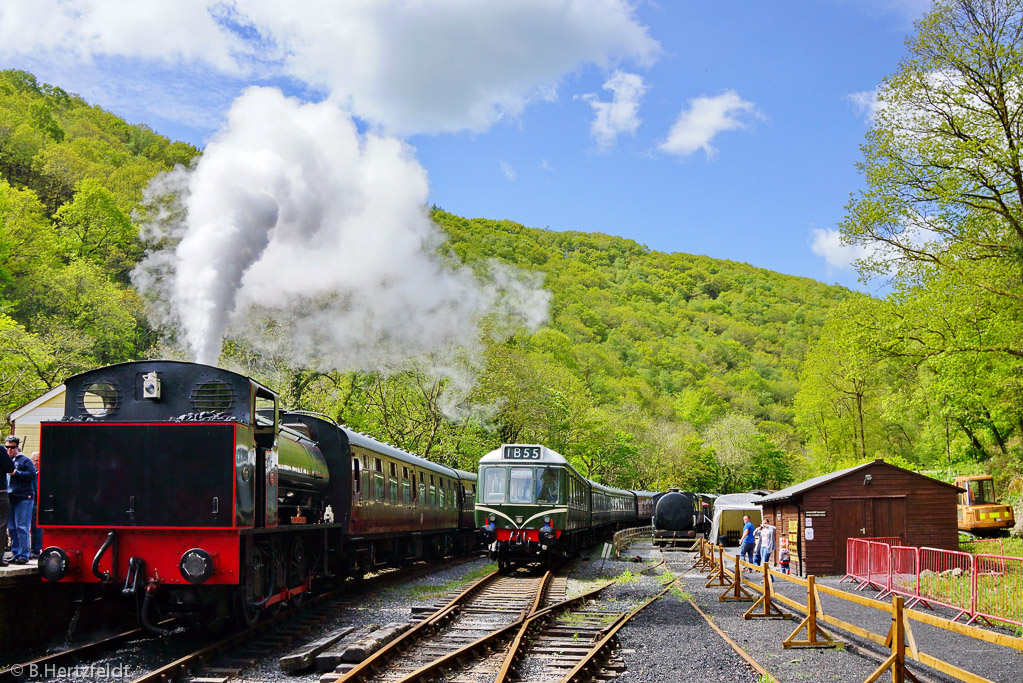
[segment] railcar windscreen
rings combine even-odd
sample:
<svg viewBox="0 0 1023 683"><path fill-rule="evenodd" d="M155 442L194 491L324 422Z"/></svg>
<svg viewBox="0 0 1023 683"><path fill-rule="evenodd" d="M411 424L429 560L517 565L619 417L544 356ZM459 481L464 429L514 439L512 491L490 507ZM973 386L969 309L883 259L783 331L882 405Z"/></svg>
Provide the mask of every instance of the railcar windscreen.
<svg viewBox="0 0 1023 683"><path fill-rule="evenodd" d="M507 473L506 469L502 467L489 467L483 469L483 503L505 503Z"/></svg>
<svg viewBox="0 0 1023 683"><path fill-rule="evenodd" d="M555 504L559 503L559 473L558 469L550 467L545 467L539 474L537 481L537 503L548 504Z"/></svg>
<svg viewBox="0 0 1023 683"><path fill-rule="evenodd" d="M534 502L533 476L533 468L523 467L516 467L510 469L509 502L519 504L530 504Z"/></svg>

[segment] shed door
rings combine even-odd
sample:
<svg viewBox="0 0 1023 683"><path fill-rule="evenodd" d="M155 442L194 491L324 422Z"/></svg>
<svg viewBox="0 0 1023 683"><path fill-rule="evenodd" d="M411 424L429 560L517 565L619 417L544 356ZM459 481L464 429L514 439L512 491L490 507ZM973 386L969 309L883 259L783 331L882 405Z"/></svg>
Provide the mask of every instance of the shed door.
<svg viewBox="0 0 1023 683"><path fill-rule="evenodd" d="M880 537L899 537L903 543L906 539L906 519L905 498L876 498L872 500L872 535Z"/></svg>
<svg viewBox="0 0 1023 683"><path fill-rule="evenodd" d="M832 499L832 508L834 512L833 528L834 532L833 542L835 562L832 569L836 573L844 573L846 568L846 539L867 536L866 507L867 499Z"/></svg>

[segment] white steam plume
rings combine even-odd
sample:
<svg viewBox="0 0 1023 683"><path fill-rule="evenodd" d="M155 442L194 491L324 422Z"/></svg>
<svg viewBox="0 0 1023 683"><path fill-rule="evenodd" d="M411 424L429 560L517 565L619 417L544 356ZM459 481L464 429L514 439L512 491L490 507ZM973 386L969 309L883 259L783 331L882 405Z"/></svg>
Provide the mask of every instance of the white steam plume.
<svg viewBox="0 0 1023 683"><path fill-rule="evenodd" d="M426 213L428 178L408 145L394 138L360 133L350 117L331 103L303 104L269 88L250 88L233 104L225 129L209 144L193 170L179 169L162 181L188 190L181 194L184 224L171 218L150 224L143 235L153 243L171 246L151 252L132 275L139 290L162 305L153 307L154 324L176 328L178 340L197 362L216 364L225 335L241 335L258 349L260 321L272 320L285 335L290 360L297 365L344 370L392 369L407 359L476 345L478 319L488 315L534 328L546 319L548 298L534 277L506 268L492 268L489 279L478 278L467 266L449 264L437 252L443 237Z"/></svg>

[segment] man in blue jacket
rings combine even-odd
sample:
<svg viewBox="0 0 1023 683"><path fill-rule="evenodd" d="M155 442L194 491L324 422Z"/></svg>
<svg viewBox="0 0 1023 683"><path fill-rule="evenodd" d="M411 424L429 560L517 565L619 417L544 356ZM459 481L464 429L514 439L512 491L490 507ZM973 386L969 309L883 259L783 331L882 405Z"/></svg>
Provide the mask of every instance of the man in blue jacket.
<svg viewBox="0 0 1023 683"><path fill-rule="evenodd" d="M10 508L7 490L7 481L8 475L14 471L14 463L12 457L0 457L0 567L5 567L9 565L4 559L4 551L6 547L6 539L5 535L8 521ZM13 442L8 446L5 441L6 451L9 455L12 447L16 453L20 440Z"/></svg>
<svg viewBox="0 0 1023 683"><path fill-rule="evenodd" d="M19 451L20 438L12 435L5 438L5 447L8 455L13 462L14 468L10 475L8 495L10 504L10 518L8 527L11 537L12 564L24 565L28 563L31 545L31 517L34 506L35 491L37 470L32 460Z"/></svg>

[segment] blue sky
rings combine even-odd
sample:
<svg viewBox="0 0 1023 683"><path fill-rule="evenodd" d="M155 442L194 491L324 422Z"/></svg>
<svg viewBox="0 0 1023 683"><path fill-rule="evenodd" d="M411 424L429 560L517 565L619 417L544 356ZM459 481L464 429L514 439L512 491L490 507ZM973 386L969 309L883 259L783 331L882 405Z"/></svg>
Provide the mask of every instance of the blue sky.
<svg viewBox="0 0 1023 683"><path fill-rule="evenodd" d="M659 250L702 254L852 287L861 287L833 235L850 194L861 186L855 167L869 123L870 95L905 55L904 40L929 4L918 0L816 0L812 2L627 2L623 0L526 0L484 3L468 0L428 0L277 3L266 0L228 2L136 0L127 10L121 3L44 0L6 0L0 8L0 66L21 68L132 121L202 147L222 134L228 109L249 84L273 86L303 101L332 103L345 112L360 132L402 141L428 178L428 201L461 216L512 220L529 226L601 232L630 238Z"/></svg>

